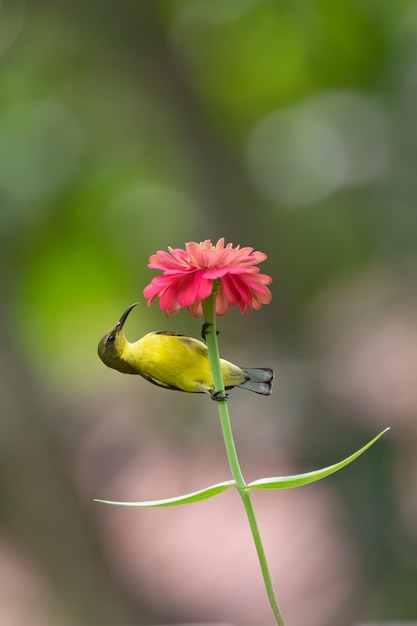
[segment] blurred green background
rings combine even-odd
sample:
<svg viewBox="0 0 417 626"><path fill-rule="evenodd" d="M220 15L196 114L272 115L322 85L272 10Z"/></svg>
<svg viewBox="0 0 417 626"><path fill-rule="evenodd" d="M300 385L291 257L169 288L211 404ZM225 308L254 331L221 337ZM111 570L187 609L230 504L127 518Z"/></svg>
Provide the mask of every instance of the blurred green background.
<svg viewBox="0 0 417 626"><path fill-rule="evenodd" d="M141 292L155 274L146 267L149 255L160 249L218 237L268 253L262 271L273 276L273 303L246 317L234 309L220 320L220 348L224 356L245 366L274 366L277 375L271 399L235 390L229 402L243 469L248 479L314 469L341 460L389 424L391 432L356 463L321 484L289 492L258 494L254 497L278 595L288 626L335 626L363 620L417 620L417 312L416 274L417 246L416 177L417 9L414 0L154 0L83 2L79 0L1 0L0 5L0 395L0 617L5 626L118 625L229 621L237 626L270 626L272 622L242 507L233 494L174 510L113 509L93 502L93 497L133 500L173 496L230 478L214 406L206 397L170 393L103 367L96 355L97 342L131 302L142 300L126 325L129 339L163 328L199 335L200 325L183 311L167 320L155 302L149 310Z"/></svg>

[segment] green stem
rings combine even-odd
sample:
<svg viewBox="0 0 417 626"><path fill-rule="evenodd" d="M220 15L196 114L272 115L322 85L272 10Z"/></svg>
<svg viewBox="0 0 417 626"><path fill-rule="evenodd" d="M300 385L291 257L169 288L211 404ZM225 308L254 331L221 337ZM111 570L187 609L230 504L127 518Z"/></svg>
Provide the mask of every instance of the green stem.
<svg viewBox="0 0 417 626"><path fill-rule="evenodd" d="M276 622L278 626L285 626L277 601L260 533L249 492L241 470L235 446L226 400L221 400L217 402L221 426L228 459L233 478L243 502L253 537L268 597ZM215 288L210 297L202 302L205 325L207 323L206 340L213 375L215 390L221 396L225 395L224 383L221 369L216 327L215 304Z"/></svg>

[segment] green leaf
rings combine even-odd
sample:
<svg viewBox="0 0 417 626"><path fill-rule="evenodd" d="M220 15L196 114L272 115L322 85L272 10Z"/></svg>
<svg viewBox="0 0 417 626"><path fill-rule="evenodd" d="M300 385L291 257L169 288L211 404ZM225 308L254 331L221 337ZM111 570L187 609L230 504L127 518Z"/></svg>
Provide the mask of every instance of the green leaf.
<svg viewBox="0 0 417 626"><path fill-rule="evenodd" d="M322 469L306 473L296 475L280 477L274 477L259 479L248 484L246 489L280 489L291 488L300 486L317 481L330 475L345 467L361 455L381 437L390 428L386 428L362 448L350 456L340 462Z"/></svg>
<svg viewBox="0 0 417 626"><path fill-rule="evenodd" d="M176 497L166 499L149 501L135 502L125 502L111 501L100 499L95 499L95 501L103 503L121 506L142 507L164 507L195 502L212 497L236 484L234 480L230 480L219 483L198 491Z"/></svg>
<svg viewBox="0 0 417 626"><path fill-rule="evenodd" d="M306 473L290 476L266 478L257 480L250 483L246 486L246 490L259 489L280 489L291 488L304 485L324 478L332 474L346 466L357 458L362 454L380 438L390 428L387 428L359 450L350 456L336 464L322 469ZM229 480L211 486L201 490L180 496L166 499L149 501L135 502L128 502L112 501L100 499L95 499L96 502L120 506L125 506L149 508L154 507L164 507L190 503L206 499L214 496L224 491L235 484L235 480Z"/></svg>

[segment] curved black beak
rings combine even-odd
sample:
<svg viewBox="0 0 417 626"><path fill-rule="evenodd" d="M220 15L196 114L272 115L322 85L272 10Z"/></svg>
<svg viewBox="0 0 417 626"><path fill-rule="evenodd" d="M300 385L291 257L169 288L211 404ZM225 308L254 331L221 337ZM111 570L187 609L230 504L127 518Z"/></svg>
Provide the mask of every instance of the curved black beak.
<svg viewBox="0 0 417 626"><path fill-rule="evenodd" d="M137 303L132 304L122 315L117 324L117 332L121 331L124 325L129 314L132 310L139 302L135 302Z"/></svg>

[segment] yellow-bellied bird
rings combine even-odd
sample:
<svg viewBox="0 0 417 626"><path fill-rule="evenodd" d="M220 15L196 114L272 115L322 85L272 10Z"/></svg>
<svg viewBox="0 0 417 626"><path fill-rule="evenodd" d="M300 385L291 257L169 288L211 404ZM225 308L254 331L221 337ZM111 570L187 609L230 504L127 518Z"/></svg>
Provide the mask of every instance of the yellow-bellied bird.
<svg viewBox="0 0 417 626"><path fill-rule="evenodd" d="M128 308L114 327L103 336L98 346L98 353L101 359L107 366L123 373L139 375L151 382L164 388L192 393L209 393L213 399L224 399L216 396L207 347L202 341L169 331L150 332L137 341L132 343L127 340L124 331L124 325L129 314L137 303ZM241 387L263 395L270 395L274 373L270 368L241 368L221 358L221 367L225 388Z"/></svg>

